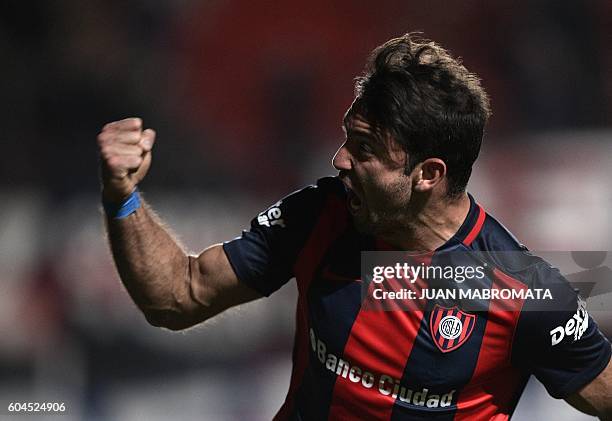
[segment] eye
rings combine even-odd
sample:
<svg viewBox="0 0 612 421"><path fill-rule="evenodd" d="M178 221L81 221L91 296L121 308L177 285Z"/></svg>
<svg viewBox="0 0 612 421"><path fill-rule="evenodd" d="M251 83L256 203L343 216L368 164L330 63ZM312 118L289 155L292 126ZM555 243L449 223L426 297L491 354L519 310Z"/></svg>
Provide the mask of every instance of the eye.
<svg viewBox="0 0 612 421"><path fill-rule="evenodd" d="M374 152L372 147L369 143L365 142L359 142L359 150L364 153L371 154Z"/></svg>

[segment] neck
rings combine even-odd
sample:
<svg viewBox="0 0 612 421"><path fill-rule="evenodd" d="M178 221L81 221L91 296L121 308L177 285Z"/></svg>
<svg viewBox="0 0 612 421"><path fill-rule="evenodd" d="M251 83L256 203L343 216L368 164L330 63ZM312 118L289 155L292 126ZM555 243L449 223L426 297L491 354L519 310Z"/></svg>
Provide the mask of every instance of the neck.
<svg viewBox="0 0 612 421"><path fill-rule="evenodd" d="M394 232L380 236L384 241L401 250L414 251L431 251L435 250L447 242L460 228L467 216L470 206L470 201L466 192L459 197L451 200L430 197L421 199L416 199L411 211L402 227Z"/></svg>

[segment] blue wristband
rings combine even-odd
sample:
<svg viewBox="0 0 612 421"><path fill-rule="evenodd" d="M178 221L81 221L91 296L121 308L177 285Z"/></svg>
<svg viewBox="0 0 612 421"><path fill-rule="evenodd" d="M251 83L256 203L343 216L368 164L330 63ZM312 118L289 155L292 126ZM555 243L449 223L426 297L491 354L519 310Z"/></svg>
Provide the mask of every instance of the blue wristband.
<svg viewBox="0 0 612 421"><path fill-rule="evenodd" d="M141 205L139 194L136 188L123 202L119 204L111 203L103 201L103 206L106 213L109 218L116 219L123 219L127 217L136 211Z"/></svg>

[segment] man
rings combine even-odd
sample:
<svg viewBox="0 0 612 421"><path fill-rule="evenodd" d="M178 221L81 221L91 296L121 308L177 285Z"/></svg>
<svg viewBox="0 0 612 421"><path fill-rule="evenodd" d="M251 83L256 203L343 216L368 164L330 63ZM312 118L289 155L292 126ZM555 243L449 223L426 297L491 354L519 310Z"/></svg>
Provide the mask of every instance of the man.
<svg viewBox="0 0 612 421"><path fill-rule="evenodd" d="M207 248L198 256L187 256L135 189L148 171L155 133L135 117L105 125L98 138L102 162L103 196L112 251L120 276L131 296L151 324L175 330L191 327L230 307L271 294L295 275L298 287L297 324L290 391L276 419L314 420L327 419L507 419L512 413L529 376L534 373L554 397L563 398L582 411L605 418L612 418L612 369L610 365L610 347L576 295L555 269L528 253L524 247L464 191L479 150L489 111L488 99L477 78L439 46L407 35L391 40L376 49L356 87L356 98L343 119L346 139L332 160L340 176L326 178L286 197L258 215L240 238ZM496 253L510 250L520 257L493 257L487 262L494 266L482 282L490 288L510 287L519 290L542 286L554 289L553 311L531 311L532 300L489 298L478 312L432 300L410 310L378 311L366 308L362 299L361 252L369 250L402 250L426 252L430 263L451 251ZM414 288L425 285L421 278Z"/></svg>

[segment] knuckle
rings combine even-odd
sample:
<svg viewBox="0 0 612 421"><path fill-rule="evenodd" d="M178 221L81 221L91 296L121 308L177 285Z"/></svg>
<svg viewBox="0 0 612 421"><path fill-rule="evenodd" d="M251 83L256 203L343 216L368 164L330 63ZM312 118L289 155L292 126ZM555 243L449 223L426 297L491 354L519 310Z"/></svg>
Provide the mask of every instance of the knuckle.
<svg viewBox="0 0 612 421"><path fill-rule="evenodd" d="M111 138L108 132L101 132L97 137L98 143L101 145L103 145L109 142Z"/></svg>
<svg viewBox="0 0 612 421"><path fill-rule="evenodd" d="M108 147L103 147L100 149L100 153L101 155L105 160L109 161L112 156L113 156L111 152Z"/></svg>
<svg viewBox="0 0 612 421"><path fill-rule="evenodd" d="M108 165L112 168L116 168L120 166L121 162L120 163L120 158L116 156L110 156L107 160Z"/></svg>
<svg viewBox="0 0 612 421"><path fill-rule="evenodd" d="M103 126L103 131L110 131L117 130L121 125L121 121L111 121Z"/></svg>
<svg viewBox="0 0 612 421"><path fill-rule="evenodd" d="M142 126L142 119L138 117L132 117L124 120L122 121L124 122L130 127L136 129L140 129Z"/></svg>

